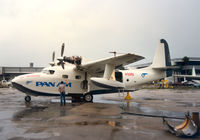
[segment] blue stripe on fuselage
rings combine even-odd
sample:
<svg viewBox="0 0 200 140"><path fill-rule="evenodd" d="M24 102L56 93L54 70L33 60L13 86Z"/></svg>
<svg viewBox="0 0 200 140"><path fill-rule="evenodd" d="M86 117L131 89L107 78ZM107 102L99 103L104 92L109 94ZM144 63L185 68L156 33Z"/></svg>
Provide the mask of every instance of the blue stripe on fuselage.
<svg viewBox="0 0 200 140"><path fill-rule="evenodd" d="M40 82L42 81L38 82L35 83L36 87L57 87L61 84L60 83L59 81L56 85L56 82ZM65 83L63 84L66 84L66 87L72 87L72 83L71 82Z"/></svg>

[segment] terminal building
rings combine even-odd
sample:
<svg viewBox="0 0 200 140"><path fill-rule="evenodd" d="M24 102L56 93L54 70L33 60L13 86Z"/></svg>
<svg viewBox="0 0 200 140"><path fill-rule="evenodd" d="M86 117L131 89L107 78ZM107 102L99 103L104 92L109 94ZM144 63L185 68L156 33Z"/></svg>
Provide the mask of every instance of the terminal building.
<svg viewBox="0 0 200 140"><path fill-rule="evenodd" d="M173 76L176 75L192 75L192 72L193 66L197 75L200 75L200 57L184 57L182 58L178 58L172 59L172 65L177 66L180 68L178 69L173 70L173 75L172 75L174 79L174 82L180 82L184 81L184 78ZM194 79L191 78L186 78L186 80L190 81ZM199 78L198 80L200 80Z"/></svg>
<svg viewBox="0 0 200 140"><path fill-rule="evenodd" d="M43 68L44 67L34 67L32 62L31 64L30 62L30 66L28 67L0 67L0 81L4 80L9 81L15 77L16 76L18 76L24 74L32 73L37 72L41 72Z"/></svg>
<svg viewBox="0 0 200 140"><path fill-rule="evenodd" d="M184 58L178 58L172 59L172 65L176 66L180 66L180 70L177 71L176 69L176 71L180 73L180 74L184 74L191 75L192 73L192 68L195 67L195 70L197 75L200 74L200 57L184 57ZM187 59L183 59L185 58ZM185 62L183 61L185 60Z"/></svg>

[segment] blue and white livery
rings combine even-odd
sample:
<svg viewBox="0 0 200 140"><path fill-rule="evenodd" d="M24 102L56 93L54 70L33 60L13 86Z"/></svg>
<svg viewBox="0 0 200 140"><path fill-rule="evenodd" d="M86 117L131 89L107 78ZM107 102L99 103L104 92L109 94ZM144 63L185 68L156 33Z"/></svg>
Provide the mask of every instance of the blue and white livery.
<svg viewBox="0 0 200 140"><path fill-rule="evenodd" d="M139 61L145 57L130 53L107 58L102 59L95 61L87 61L81 57L74 57L76 56L69 57L63 56L64 49L64 45L62 46L61 57L57 58L57 62L50 62L51 67L44 68L41 73L35 73L23 75L14 78L12 81L13 86L26 94L25 100L29 102L31 100L30 96L59 96L58 87L61 81L64 81L66 85L66 92L68 96L77 97L83 97L85 101L90 102L93 100L93 95L97 94L101 94L112 93L117 92L121 90L126 91L133 91L140 86L146 83L163 78L170 74L168 70L167 75L166 74L166 66L171 66L168 44L164 39L159 40L159 45L156 51L152 65L148 67L139 69L127 70L116 70L120 67ZM53 53L53 61L55 56L55 53Z"/></svg>

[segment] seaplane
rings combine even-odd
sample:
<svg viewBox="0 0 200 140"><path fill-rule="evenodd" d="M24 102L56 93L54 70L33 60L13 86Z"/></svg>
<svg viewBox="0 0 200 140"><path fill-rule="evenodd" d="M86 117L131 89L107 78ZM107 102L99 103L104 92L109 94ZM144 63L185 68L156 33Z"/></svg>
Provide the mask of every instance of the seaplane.
<svg viewBox="0 0 200 140"><path fill-rule="evenodd" d="M125 92L130 92L134 91L143 84L163 78L170 75L168 68L171 64L169 49L167 42L163 39L160 38L158 47L157 47L153 61L151 65L147 67L138 69L127 69L123 70L119 68L138 61L144 59L144 57L136 54L131 53L123 54L116 55L112 57L100 59L95 61L88 61L80 56L73 56L71 57L63 56L65 47L64 44L61 47L61 57L57 58L56 62L54 61L55 57L55 52L53 52L52 58L52 62L50 62L50 66L43 69L41 72L22 75L15 77L12 81L13 87L26 94L25 99L26 103L31 101L31 96L60 96L58 91L58 87L61 81L64 81L66 85L66 96L71 96L72 99L81 98L86 102L93 102L93 95L100 94L117 93L122 91Z"/></svg>

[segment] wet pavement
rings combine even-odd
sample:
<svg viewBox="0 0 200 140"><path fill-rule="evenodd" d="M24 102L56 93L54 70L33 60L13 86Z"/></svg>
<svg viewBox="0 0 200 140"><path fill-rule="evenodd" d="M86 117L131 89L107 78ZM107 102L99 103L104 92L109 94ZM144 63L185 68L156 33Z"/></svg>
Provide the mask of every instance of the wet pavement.
<svg viewBox="0 0 200 140"><path fill-rule="evenodd" d="M181 123L185 113L188 112L200 112L200 90L195 89L185 90L160 89L158 90L141 90L131 93L133 100L129 101L124 100L125 93L119 93L103 95L98 95L94 96L94 103L71 103L70 101L64 106L59 106L59 98L41 97L32 97L32 102L28 104L24 102L24 94L14 89L10 88L8 89L4 88L0 90L0 140L23 140L27 139L31 140L48 139L52 140L56 139L63 140L61 139L69 140L73 139L80 140L78 139L97 140L120 140L124 139L129 140L146 139L150 140L157 139L161 139L165 140L172 139L187 139L189 138L179 138L169 133L162 123L162 116L167 116L176 123ZM200 139L200 136L196 136L190 139Z"/></svg>

